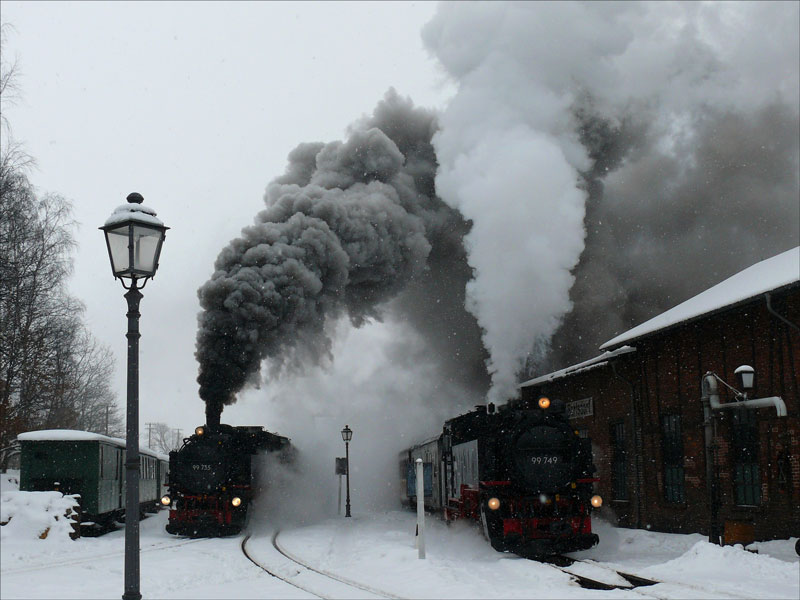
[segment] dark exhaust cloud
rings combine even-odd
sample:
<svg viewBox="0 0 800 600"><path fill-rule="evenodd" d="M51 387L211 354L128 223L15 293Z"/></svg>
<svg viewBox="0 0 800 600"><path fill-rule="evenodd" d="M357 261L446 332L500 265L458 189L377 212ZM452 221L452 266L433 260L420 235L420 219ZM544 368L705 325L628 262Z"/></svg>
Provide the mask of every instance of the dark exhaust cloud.
<svg viewBox="0 0 800 600"><path fill-rule="evenodd" d="M460 240L468 227L459 214L435 197L433 183L437 166L430 140L437 127L434 114L389 91L373 114L352 126L345 142L300 144L290 155L286 173L268 185L265 197L266 208L219 255L212 278L198 290L201 306L196 354L200 367L198 379L209 425L218 424L223 407L235 401L235 395L247 383L258 383L262 361L267 361L272 377L331 360L331 324L346 315L356 327L393 311L424 332L436 347L446 349L437 360L463 366L462 356L472 359L473 381L481 381L481 346L476 320L463 309L463 287L470 274ZM440 334L440 329L452 329L462 338ZM450 284L426 285L440 279Z"/></svg>
<svg viewBox="0 0 800 600"><path fill-rule="evenodd" d="M574 273L576 281L569 294L574 307L552 339L551 352L540 369L560 368L595 355L599 346L615 335L666 310L751 265L800 244L800 121L796 112L778 103L751 111L703 109L695 113L696 127L691 141L674 153L661 152L644 124L623 120L619 126L610 126L608 121L578 110L582 125L582 139L595 161L593 170L584 174L587 186L586 245Z"/></svg>

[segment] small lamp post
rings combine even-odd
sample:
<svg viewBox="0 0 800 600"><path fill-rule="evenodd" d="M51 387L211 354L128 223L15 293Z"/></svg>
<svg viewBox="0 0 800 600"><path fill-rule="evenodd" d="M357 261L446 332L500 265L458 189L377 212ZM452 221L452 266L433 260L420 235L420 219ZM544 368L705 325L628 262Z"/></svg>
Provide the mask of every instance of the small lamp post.
<svg viewBox="0 0 800 600"><path fill-rule="evenodd" d="M349 443L352 438L353 432L347 424L341 432L343 441L345 442L346 448L346 512L345 517L351 517L350 504L350 496L349 473L350 472L349 465Z"/></svg>
<svg viewBox="0 0 800 600"><path fill-rule="evenodd" d="M720 505L716 467L716 452L715 411L734 409L738 410L774 407L778 417L787 417L786 404L781 397L775 396L753 399L747 399L747 392L755 387L755 373L752 366L742 365L735 370L739 386L746 391L742 392L726 383L720 376L710 370L701 378L701 401L703 406L704 424L704 438L706 473L710 509L709 542L719 545L722 540L718 521ZM733 393L735 401L723 403L720 398L718 383L722 384Z"/></svg>
<svg viewBox="0 0 800 600"><path fill-rule="evenodd" d="M741 365L734 372L736 376L739 386L744 392L744 396L746 400L746 394L755 387L755 372L752 366L746 365Z"/></svg>
<svg viewBox="0 0 800 600"><path fill-rule="evenodd" d="M104 231L114 279L119 278L127 291L124 295L128 305L128 323L127 398L126 429L126 474L124 589L123 600L140 600L139 525L139 492L138 383L139 302L142 296L139 290L144 287L148 279L154 277L167 228L156 216L156 212L142 205L143 197L137 193L132 193L126 197L129 204L118 207L100 229ZM125 285L125 279L130 280L130 285Z"/></svg>

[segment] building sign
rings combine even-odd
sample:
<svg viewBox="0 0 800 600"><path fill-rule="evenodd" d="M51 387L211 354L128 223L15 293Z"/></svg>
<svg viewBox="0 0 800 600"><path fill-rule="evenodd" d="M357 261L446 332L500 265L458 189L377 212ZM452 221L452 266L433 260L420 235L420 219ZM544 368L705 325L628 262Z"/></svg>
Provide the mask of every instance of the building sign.
<svg viewBox="0 0 800 600"><path fill-rule="evenodd" d="M566 408L566 412L569 419L581 418L593 415L593 401L592 397L587 398L567 403Z"/></svg>

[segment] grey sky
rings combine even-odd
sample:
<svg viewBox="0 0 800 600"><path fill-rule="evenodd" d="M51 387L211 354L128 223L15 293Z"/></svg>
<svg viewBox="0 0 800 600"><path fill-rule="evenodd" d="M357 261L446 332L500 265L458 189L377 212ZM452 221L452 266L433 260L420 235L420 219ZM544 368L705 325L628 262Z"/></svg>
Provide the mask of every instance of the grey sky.
<svg viewBox="0 0 800 600"><path fill-rule="evenodd" d="M262 209L265 185L284 172L287 154L300 143L344 139L347 126L372 111L390 86L419 106L443 110L432 142L439 165L437 195L475 223L467 238L442 252L451 255L397 303L387 322L354 329L345 322L331 323L333 362L243 393L223 415L224 422L262 424L309 443L338 442L338 431L347 421L363 444L371 430L374 456L404 442L387 436L438 425L433 410L447 416L484 398L474 385L455 390L467 369L448 374L432 365L449 350L458 368L466 355L481 363L480 323L497 401L512 395L522 361L550 350L551 362L586 360L603 341L744 267L798 243L799 129L797 3L597 3L373 3L3 3L3 20L13 24L6 51L20 59L22 102L8 112L16 136L40 162L33 183L71 198L82 226L72 290L87 303L87 316L97 336L112 347L117 358L116 390L125 393L125 308L120 285L112 280L98 227L130 191L139 191L170 228L158 276L146 289L142 307L141 421L164 421L188 431L205 418L195 380L196 290L209 278L216 254ZM463 287L474 272L465 294L473 332L464 329ZM422 35L459 90L423 49ZM552 339L571 302L575 307Z"/></svg>
<svg viewBox="0 0 800 600"><path fill-rule="evenodd" d="M14 25L5 45L6 58L19 60L21 100L7 111L14 136L39 163L30 178L41 192L58 192L74 202L79 245L71 289L87 306L86 316L96 337L111 347L117 360L115 386L123 402L125 390L125 305L120 284L112 279L101 232L96 230L129 192L138 191L170 229L156 278L145 288L141 308L141 422L164 421L187 432L203 421L203 404L197 397L195 345L198 287L209 277L216 254L261 210L265 184L284 171L287 153L301 142L341 139L348 124L373 109L390 85L422 106L441 107L452 91L421 45L420 30L436 11L434 3L217 3L3 2L2 21ZM244 400L226 411L225 422L271 424L261 409ZM357 336L364 344L384 333L364 331Z"/></svg>

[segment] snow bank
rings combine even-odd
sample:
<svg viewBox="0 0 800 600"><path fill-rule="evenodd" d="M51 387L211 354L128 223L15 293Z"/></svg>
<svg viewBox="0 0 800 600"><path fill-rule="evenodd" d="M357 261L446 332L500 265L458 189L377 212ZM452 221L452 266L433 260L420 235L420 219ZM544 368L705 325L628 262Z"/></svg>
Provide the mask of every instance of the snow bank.
<svg viewBox="0 0 800 600"><path fill-rule="evenodd" d="M70 536L74 533L72 515L78 515L78 495L66 495L53 491L46 492L4 491L0 497L0 538L4 543L9 539L19 540L24 539L46 539L50 541L70 540Z"/></svg>
<svg viewBox="0 0 800 600"><path fill-rule="evenodd" d="M0 474L0 492L13 491L17 491L19 488L20 471L10 469L5 472Z"/></svg>
<svg viewBox="0 0 800 600"><path fill-rule="evenodd" d="M694 544L690 550L679 557L648 569L643 572L646 576L653 576L664 581L682 582L680 583L714 581L713 589L721 593L736 595L744 590L753 598L763 598L767 599L796 597L798 581L798 565L775 558L746 551L741 545L729 546L719 546L703 541ZM758 582L758 587L754 586L753 582Z"/></svg>
<svg viewBox="0 0 800 600"><path fill-rule="evenodd" d="M800 558L794 549L798 541L798 537L790 537L792 538L767 541L755 542L746 547L748 550L752 550L763 555L768 555L781 560L794 563L800 562Z"/></svg>

